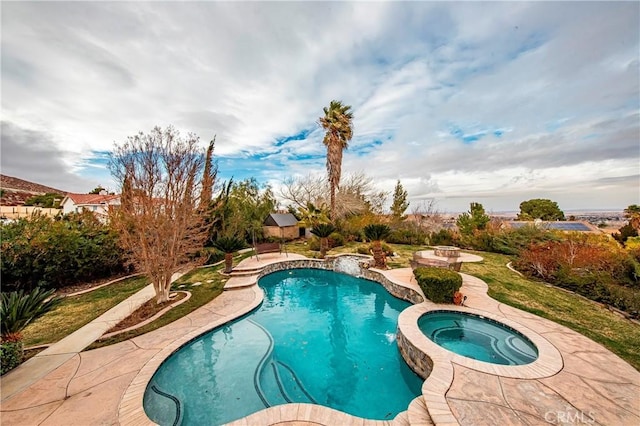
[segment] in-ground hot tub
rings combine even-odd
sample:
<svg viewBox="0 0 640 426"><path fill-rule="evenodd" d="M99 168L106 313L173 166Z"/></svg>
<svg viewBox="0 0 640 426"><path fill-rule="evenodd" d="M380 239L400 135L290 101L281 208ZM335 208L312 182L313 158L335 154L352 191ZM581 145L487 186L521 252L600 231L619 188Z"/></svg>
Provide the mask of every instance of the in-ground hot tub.
<svg viewBox="0 0 640 426"><path fill-rule="evenodd" d="M526 336L510 327L492 319L469 313L454 311L439 310L427 312L418 319L418 326L425 336L440 346L457 354L477 360L500 365L524 365L534 362L538 357L538 349Z"/></svg>

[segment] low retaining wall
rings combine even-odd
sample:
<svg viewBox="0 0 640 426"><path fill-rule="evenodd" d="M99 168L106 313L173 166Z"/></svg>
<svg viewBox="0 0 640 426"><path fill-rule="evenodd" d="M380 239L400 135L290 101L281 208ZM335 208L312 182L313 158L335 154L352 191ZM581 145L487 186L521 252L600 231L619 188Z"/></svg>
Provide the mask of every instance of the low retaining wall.
<svg viewBox="0 0 640 426"><path fill-rule="evenodd" d="M413 304L423 303L423 299L421 295L414 290L389 280L381 271L369 268L372 258L366 255L346 254L342 255L332 256L325 259L309 259L287 260L265 266L259 275L258 279L270 273L292 269L305 268L326 270L349 274L358 278L364 278L379 283L391 294L396 297L407 301ZM348 267L339 264L345 259L353 259L354 266L357 266L357 270L347 271ZM338 270L335 266L339 266Z"/></svg>
<svg viewBox="0 0 640 426"><path fill-rule="evenodd" d="M372 269L362 269L362 277L377 282L383 285L387 291L396 297L407 301L413 304L418 304L424 301L423 297L419 293L412 289L391 281L378 270Z"/></svg>

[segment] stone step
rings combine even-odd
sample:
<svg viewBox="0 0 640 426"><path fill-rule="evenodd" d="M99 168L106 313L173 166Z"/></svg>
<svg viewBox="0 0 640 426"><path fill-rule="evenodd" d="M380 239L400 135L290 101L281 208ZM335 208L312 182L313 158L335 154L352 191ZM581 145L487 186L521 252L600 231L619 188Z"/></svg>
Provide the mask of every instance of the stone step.
<svg viewBox="0 0 640 426"><path fill-rule="evenodd" d="M225 284L223 290L228 290L241 288L245 287L249 287L256 284L257 280L255 275L251 275L247 276L243 276L231 277Z"/></svg>
<svg viewBox="0 0 640 426"><path fill-rule="evenodd" d="M410 426L409 417L408 418L408 413L407 411L403 411L396 416L391 423L392 426Z"/></svg>
<svg viewBox="0 0 640 426"><path fill-rule="evenodd" d="M258 269L256 270L233 270L230 274L226 274L231 277L241 276L245 276L258 275L261 271L263 269Z"/></svg>
<svg viewBox="0 0 640 426"><path fill-rule="evenodd" d="M429 426L433 426L434 424L428 412L426 404L422 395L414 399L410 404L407 411L409 423L410 425Z"/></svg>

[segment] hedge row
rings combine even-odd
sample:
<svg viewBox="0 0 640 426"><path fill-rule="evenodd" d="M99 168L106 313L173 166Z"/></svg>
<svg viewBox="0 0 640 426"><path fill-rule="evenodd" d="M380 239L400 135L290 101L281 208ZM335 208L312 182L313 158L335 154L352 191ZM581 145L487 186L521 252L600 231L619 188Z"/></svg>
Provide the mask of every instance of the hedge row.
<svg viewBox="0 0 640 426"><path fill-rule="evenodd" d="M55 288L110 276L124 270L125 259L119 246L117 234L98 221L89 211L85 213L69 215L57 220L43 216L36 216L0 226L2 235L0 268L3 290L24 289L29 290L36 287Z"/></svg>
<svg viewBox="0 0 640 426"><path fill-rule="evenodd" d="M462 276L454 271L446 269L433 267L418 267L413 271L416 279L423 292L428 299L435 303L453 303L454 294L459 291L462 284Z"/></svg>

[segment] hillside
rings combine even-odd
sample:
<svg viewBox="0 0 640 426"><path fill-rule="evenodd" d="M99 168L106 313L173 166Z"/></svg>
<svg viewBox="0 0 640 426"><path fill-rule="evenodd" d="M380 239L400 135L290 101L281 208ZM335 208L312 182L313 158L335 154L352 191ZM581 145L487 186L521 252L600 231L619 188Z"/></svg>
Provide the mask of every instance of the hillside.
<svg viewBox="0 0 640 426"><path fill-rule="evenodd" d="M10 206L23 205L26 200L33 196L48 193L58 193L63 195L68 192L18 178L4 175L0 175L0 188L2 191L0 198L0 205Z"/></svg>

